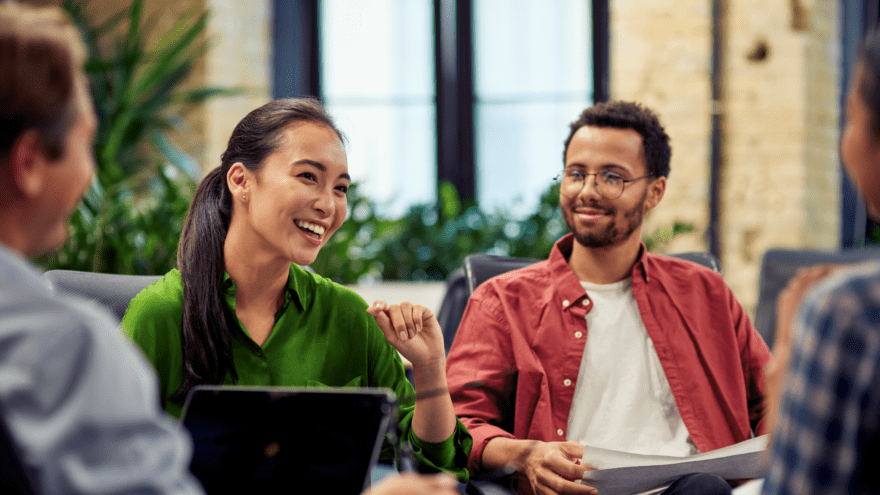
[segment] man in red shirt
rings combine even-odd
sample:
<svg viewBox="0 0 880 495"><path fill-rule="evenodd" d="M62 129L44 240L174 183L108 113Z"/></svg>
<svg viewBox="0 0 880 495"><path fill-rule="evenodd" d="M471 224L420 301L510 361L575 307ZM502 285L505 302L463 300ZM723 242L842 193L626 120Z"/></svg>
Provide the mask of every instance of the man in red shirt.
<svg viewBox="0 0 880 495"><path fill-rule="evenodd" d="M653 111L635 103L611 102L588 108L572 126L565 147L563 172L558 176L561 210L571 232L556 243L548 259L491 280L477 288L470 300L448 357L447 372L456 411L475 439L469 466L474 475L509 465L516 466L518 490L528 493L595 493L596 489L576 482L588 467L579 464L586 445L635 453L683 456L721 448L763 433L763 369L771 354L719 274L687 261L647 253L641 241L642 219L664 196L671 153L668 136ZM665 493L730 493L729 484L711 475L692 475L674 482Z"/></svg>

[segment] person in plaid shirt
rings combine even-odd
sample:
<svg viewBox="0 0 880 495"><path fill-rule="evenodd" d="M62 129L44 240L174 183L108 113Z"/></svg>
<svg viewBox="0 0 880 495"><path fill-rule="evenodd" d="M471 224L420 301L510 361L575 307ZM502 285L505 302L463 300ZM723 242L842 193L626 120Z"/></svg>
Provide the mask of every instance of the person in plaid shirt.
<svg viewBox="0 0 880 495"><path fill-rule="evenodd" d="M770 424L776 422L770 449L770 465L763 489L763 494L857 494L880 493L880 260L845 268L824 266L802 269L779 298L778 346L767 372ZM841 142L841 154L848 173L864 197L870 217L880 221L880 31L867 36L861 50L856 76L848 97L845 129Z"/></svg>

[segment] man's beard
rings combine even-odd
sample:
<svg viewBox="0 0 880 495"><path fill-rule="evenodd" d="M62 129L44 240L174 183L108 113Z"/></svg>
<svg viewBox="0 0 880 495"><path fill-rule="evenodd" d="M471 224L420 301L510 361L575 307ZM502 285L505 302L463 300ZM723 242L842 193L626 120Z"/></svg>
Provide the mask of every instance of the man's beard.
<svg viewBox="0 0 880 495"><path fill-rule="evenodd" d="M622 234L615 221L611 221L605 229L599 232L582 233L577 231L572 220L573 214L568 210L564 216L570 230L579 244L589 248L601 248L613 246L621 243L628 238L641 226L644 217L645 203L647 196L647 188L635 207L624 214L624 219L627 225ZM601 206L593 203L590 207L600 209L613 218L616 213L616 209L610 206Z"/></svg>

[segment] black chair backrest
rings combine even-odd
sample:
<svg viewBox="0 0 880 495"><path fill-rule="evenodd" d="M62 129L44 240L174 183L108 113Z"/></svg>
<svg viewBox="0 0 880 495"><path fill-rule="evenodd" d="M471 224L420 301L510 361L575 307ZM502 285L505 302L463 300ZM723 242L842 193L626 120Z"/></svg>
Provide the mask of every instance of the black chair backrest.
<svg viewBox="0 0 880 495"><path fill-rule="evenodd" d="M43 277L51 283L56 293L71 295L93 300L107 307L120 321L132 298L149 285L163 277L161 276L123 275L87 272L66 270L51 270L44 273Z"/></svg>
<svg viewBox="0 0 880 495"><path fill-rule="evenodd" d="M759 294L755 317L755 327L768 345L773 346L776 327L776 304L778 296L798 270L803 267L821 264L848 264L871 260L880 260L880 249L875 248L828 252L807 250L777 249L768 250L763 256L759 282Z"/></svg>
<svg viewBox="0 0 880 495"><path fill-rule="evenodd" d="M443 332L444 342L446 353L448 354L452 342L459 323L465 310L470 293L467 285L467 281L463 269L457 269L447 277L445 294L438 312L436 316Z"/></svg>
<svg viewBox="0 0 880 495"><path fill-rule="evenodd" d="M463 260L463 266L469 292L468 297L481 284L487 280L498 275L534 264L541 260L530 258L520 258L478 253L469 255Z"/></svg>
<svg viewBox="0 0 880 495"><path fill-rule="evenodd" d="M437 319L443 330L445 347L447 354L451 346L467 304L468 299L478 285L495 276L536 263L541 260L530 258L520 258L477 253L467 256L463 262L463 270L457 270L447 280L447 290ZM719 261L712 254L703 252L690 252L671 255L676 257L700 264L720 273L721 269Z"/></svg>
<svg viewBox="0 0 880 495"><path fill-rule="evenodd" d="M719 274L723 273L719 260L712 254L707 252L686 252L673 254L671 256L696 263L711 269Z"/></svg>
<svg viewBox="0 0 880 495"><path fill-rule="evenodd" d="M541 260L529 258L519 258L493 255L489 254L471 254L464 259L463 265L470 293L474 291L480 284L493 277L512 270L528 266ZM720 264L715 256L706 252L689 252L670 255L675 257L696 263L721 273L721 268Z"/></svg>

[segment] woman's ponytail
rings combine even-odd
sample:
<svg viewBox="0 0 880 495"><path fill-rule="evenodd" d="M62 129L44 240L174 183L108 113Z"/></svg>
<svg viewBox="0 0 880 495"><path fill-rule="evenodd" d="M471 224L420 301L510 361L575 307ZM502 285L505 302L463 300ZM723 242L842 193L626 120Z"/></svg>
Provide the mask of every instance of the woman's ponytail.
<svg viewBox="0 0 880 495"><path fill-rule="evenodd" d="M217 167L206 176L197 188L185 222L178 248L178 265L183 283L183 317L181 334L184 364L182 386L169 398L174 402L182 404L189 390L197 384L221 384L228 371L235 381L237 377L232 355L229 329L227 323L227 312L224 308L222 283L225 267L223 250L231 213L231 199L222 167Z"/></svg>

